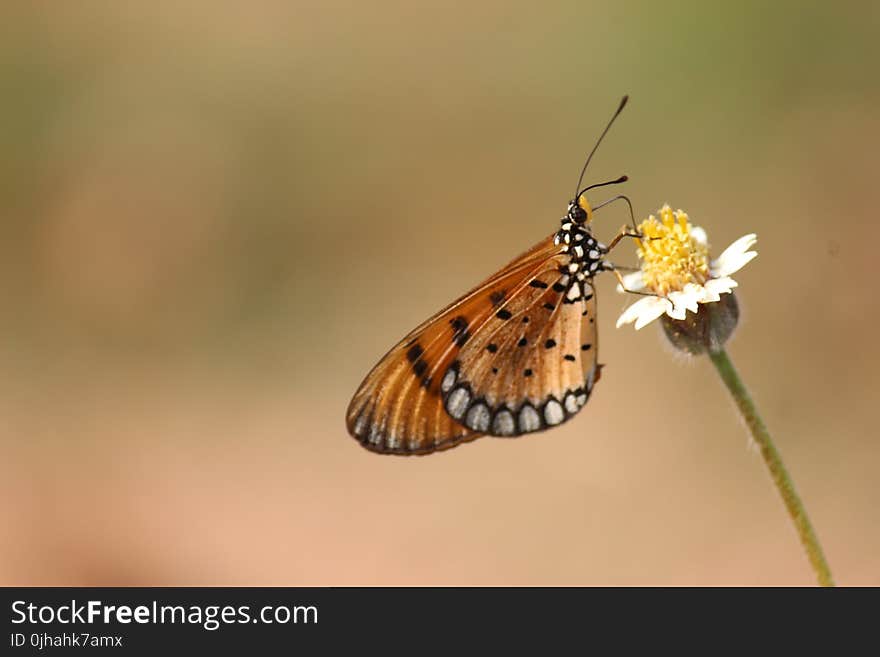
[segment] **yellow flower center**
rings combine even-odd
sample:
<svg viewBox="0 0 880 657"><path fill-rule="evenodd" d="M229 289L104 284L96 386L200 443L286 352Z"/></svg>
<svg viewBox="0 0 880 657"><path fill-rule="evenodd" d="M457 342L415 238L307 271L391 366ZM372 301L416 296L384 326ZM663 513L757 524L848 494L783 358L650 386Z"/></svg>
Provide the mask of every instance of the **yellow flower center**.
<svg viewBox="0 0 880 657"><path fill-rule="evenodd" d="M674 211L667 205L659 210L659 220L651 215L639 225L639 230L646 237L638 242L638 256L641 262L641 267L646 286L656 294L664 296L670 292L682 290L688 282L703 285L709 277L708 249L706 245L696 240L693 234L693 226L689 223L687 214L680 210Z"/></svg>

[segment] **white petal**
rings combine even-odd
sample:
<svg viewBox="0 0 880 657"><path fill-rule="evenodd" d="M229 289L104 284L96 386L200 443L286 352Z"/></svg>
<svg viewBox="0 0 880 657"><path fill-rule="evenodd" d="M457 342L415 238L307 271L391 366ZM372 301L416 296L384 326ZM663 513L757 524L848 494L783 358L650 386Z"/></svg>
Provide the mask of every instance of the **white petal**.
<svg viewBox="0 0 880 657"><path fill-rule="evenodd" d="M685 320L687 313L687 309L683 306L671 304L667 304L665 311L668 316L674 319L679 320Z"/></svg>
<svg viewBox="0 0 880 657"><path fill-rule="evenodd" d="M640 313L648 300L647 296L646 298L639 299L639 300L627 307L619 317L616 323L616 327L619 328L623 325L634 322L640 315Z"/></svg>
<svg viewBox="0 0 880 657"><path fill-rule="evenodd" d="M721 257L710 265L710 274L714 277L722 277L727 276L740 270L757 255L757 251L751 251L735 255L728 255L722 261Z"/></svg>
<svg viewBox="0 0 880 657"><path fill-rule="evenodd" d="M641 271L636 271L622 276L625 288L618 283L616 290L619 292L634 291L640 291L645 288L645 283L643 275Z"/></svg>
<svg viewBox="0 0 880 657"><path fill-rule="evenodd" d="M678 291L672 292L667 296L672 303L672 308L667 308L666 313L675 319L682 320L686 318L686 311L689 310L696 313L698 310L698 303L703 295L703 287L689 283L683 291Z"/></svg>
<svg viewBox="0 0 880 657"><path fill-rule="evenodd" d="M701 288L701 296L698 303L711 303L716 302L720 300L720 293L718 292L711 286L707 283L705 286Z"/></svg>
<svg viewBox="0 0 880 657"><path fill-rule="evenodd" d="M695 240L698 243L704 246L708 245L708 241L706 231L702 227L696 226L691 229L691 235Z"/></svg>
<svg viewBox="0 0 880 657"><path fill-rule="evenodd" d="M737 282L733 279L729 277L724 277L716 279L711 279L706 283L704 288L707 294L717 297L709 301L718 301L720 298L720 294L730 293L735 288L738 286Z"/></svg>
<svg viewBox="0 0 880 657"><path fill-rule="evenodd" d="M650 296L641 299L628 307L619 317L616 324L618 328L625 324L629 323L636 322L635 328L638 330L664 313L669 304L666 300L658 297Z"/></svg>
<svg viewBox="0 0 880 657"><path fill-rule="evenodd" d="M686 307L696 313L698 309L696 304L705 296L705 288L699 284L689 283L684 287L684 293L687 299L690 301L692 300L692 304Z"/></svg>
<svg viewBox="0 0 880 657"><path fill-rule="evenodd" d="M668 297L671 302L666 304L666 314L675 319L684 319L687 315L687 311L690 310L697 312L697 300L690 295L683 292L670 292Z"/></svg>
<svg viewBox="0 0 880 657"><path fill-rule="evenodd" d="M723 251L721 255L710 264L710 274L716 278L724 277L737 271L750 261L757 256L757 251L748 251L756 243L757 239L755 234L748 234L738 239Z"/></svg>
<svg viewBox="0 0 880 657"><path fill-rule="evenodd" d="M646 297L645 301L648 301L635 324L635 329L638 330L663 315L670 306L669 300L661 297Z"/></svg>

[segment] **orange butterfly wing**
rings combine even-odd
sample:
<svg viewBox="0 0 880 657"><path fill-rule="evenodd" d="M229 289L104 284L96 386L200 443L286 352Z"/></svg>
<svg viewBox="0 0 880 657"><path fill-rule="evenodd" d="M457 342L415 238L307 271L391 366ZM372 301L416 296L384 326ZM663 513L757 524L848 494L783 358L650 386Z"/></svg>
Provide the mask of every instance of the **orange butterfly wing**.
<svg viewBox="0 0 880 657"><path fill-rule="evenodd" d="M493 318L462 350L445 381L445 407L449 415L470 429L501 437L510 437L543 430L560 424L577 414L585 404L599 375L597 359L596 306L592 285L586 280L577 283L565 272L562 258L553 258L552 265L527 282L528 286L541 293L513 296L503 316Z"/></svg>
<svg viewBox="0 0 880 657"><path fill-rule="evenodd" d="M557 269L554 258L560 251L551 236L514 260L503 269L415 329L387 353L366 377L350 403L346 418L348 431L365 447L373 451L396 454L423 454L448 448L479 437L483 432L468 428L449 415L444 406L443 378L468 342L482 331L483 326L509 306L524 296L538 298L543 291L529 286L529 281L542 272Z"/></svg>

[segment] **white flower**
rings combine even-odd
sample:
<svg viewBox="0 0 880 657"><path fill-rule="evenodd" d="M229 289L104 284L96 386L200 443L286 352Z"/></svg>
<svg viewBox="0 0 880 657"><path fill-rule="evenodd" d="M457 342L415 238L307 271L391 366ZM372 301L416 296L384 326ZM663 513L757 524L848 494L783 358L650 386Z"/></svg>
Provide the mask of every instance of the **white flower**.
<svg viewBox="0 0 880 657"><path fill-rule="evenodd" d="M689 223L687 214L680 210L673 212L667 204L659 210L660 220L652 215L638 227L644 237L639 241L638 252L640 270L622 277L623 286L618 285L618 291L645 291L648 295L628 307L617 320L617 327L634 322L637 330L665 314L674 319L684 320L688 311L697 313L699 304L718 302L722 294L730 293L738 284L730 276L758 255L749 249L757 242L756 234L748 234L736 240L715 260L709 261L707 236L704 230Z"/></svg>

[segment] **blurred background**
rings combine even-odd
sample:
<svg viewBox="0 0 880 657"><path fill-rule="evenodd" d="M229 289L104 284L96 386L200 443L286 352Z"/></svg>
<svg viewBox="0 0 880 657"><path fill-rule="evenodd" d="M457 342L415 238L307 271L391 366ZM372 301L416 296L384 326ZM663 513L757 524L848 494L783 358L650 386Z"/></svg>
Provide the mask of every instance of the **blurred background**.
<svg viewBox="0 0 880 657"><path fill-rule="evenodd" d="M840 584L880 585L877 301L875 296L877 155L880 150L880 10L875 3L440 2L193 2L4 2L0 11L0 490L0 583L34 585L388 585L392 584L807 585L815 582L781 502L709 362L673 355L657 328L615 330L616 315L632 300L615 293L611 275L599 283L602 380L584 413L560 429L515 441L487 439L427 458L384 458L361 449L344 431L346 404L367 371L409 329L557 227L584 157L624 92L632 99L587 172L592 183L628 173L627 189L641 218L668 201L707 229L716 254L737 236L757 231L760 257L738 275L743 322L729 347L790 467ZM627 218L622 205L599 212L595 230L607 241Z"/></svg>

